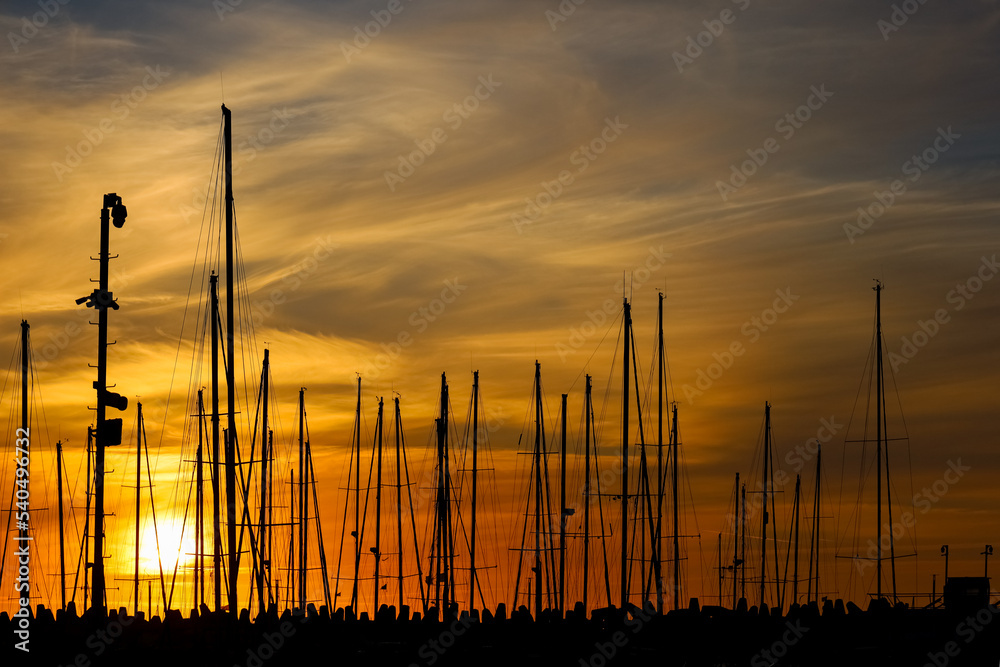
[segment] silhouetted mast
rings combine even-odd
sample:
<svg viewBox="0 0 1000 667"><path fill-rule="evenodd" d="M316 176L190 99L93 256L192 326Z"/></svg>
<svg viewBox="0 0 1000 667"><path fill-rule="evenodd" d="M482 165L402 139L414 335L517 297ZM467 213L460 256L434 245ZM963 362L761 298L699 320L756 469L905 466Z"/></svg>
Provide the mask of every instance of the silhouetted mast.
<svg viewBox="0 0 1000 667"><path fill-rule="evenodd" d="M222 607L222 544L221 521L220 446L219 354L220 341L219 328L220 320L218 290L218 275L213 272L210 276L210 283L212 356L212 448L211 471L213 495L213 564L215 611L220 611Z"/></svg>
<svg viewBox="0 0 1000 667"><path fill-rule="evenodd" d="M478 422L479 388L479 370L473 372L474 377L473 388L473 404L472 411L473 415L472 434L472 469L471 492L471 514L470 559L470 580L469 607L470 611L475 608L474 598L477 583L476 564L476 550L477 492L478 458Z"/></svg>
<svg viewBox="0 0 1000 667"><path fill-rule="evenodd" d="M360 486L361 448L361 378L360 375L357 379L357 396L355 430L355 485L354 489L355 497L355 529L353 534L355 539L355 563L351 605L356 613L359 601L358 594L361 547Z"/></svg>
<svg viewBox="0 0 1000 667"><path fill-rule="evenodd" d="M269 350L265 348L262 366L261 383L262 423L261 452L261 477L259 519L258 521L260 546L258 556L257 587L259 612L264 613L266 609L264 594L265 569L270 567L267 551L269 543L268 535L270 528L266 513L269 505L273 500L268 498L268 465L270 453L268 448L269 440L268 406L269 394ZM270 582L268 577L268 587L270 591Z"/></svg>
<svg viewBox="0 0 1000 667"><path fill-rule="evenodd" d="M398 601L400 613L404 604L404 595L403 586L404 582L403 569L403 544L402 509L402 468L403 464L401 453L401 422L398 396L395 396L394 403L396 466L397 512L397 539L399 552L398 561ZM473 546L474 544L474 530L473 532ZM419 556L417 562L419 563Z"/></svg>
<svg viewBox="0 0 1000 667"><path fill-rule="evenodd" d="M769 475L770 441L770 404L765 401L765 416L763 462L763 481L762 485L763 501L763 508L761 532L761 557L760 606L765 603L766 557L766 528L769 521L767 507Z"/></svg>
<svg viewBox="0 0 1000 667"><path fill-rule="evenodd" d="M543 455L542 432L542 404L540 378L540 364L536 359L535 366L535 397L536 419L534 461L536 487L535 492L536 507L535 516L536 521L535 532L535 620L540 619L542 608L542 588L541 584L542 572L541 552L543 548L542 537L542 513L543 509L542 462Z"/></svg>
<svg viewBox="0 0 1000 667"><path fill-rule="evenodd" d="M663 304L664 296L662 292L658 293L657 361L657 384L658 388L657 407L657 502L655 540L655 550L657 557L655 578L656 594L656 605L657 613L663 614L663 592L661 568L662 520L662 513L664 496L663 441L664 375L665 356L664 352L663 329Z"/></svg>
<svg viewBox="0 0 1000 667"><path fill-rule="evenodd" d="M203 487L204 479L203 467L204 423L204 412L203 389L198 389L197 415L198 423L198 447L196 453L196 538L194 578L194 609L198 609L200 603L204 603L204 555L205 551L204 538L204 491Z"/></svg>
<svg viewBox="0 0 1000 667"><path fill-rule="evenodd" d="M381 511L382 477L383 428L383 398L379 397L376 429L377 459L376 494L376 525L375 546L372 550L375 559L374 570L374 610L379 610L380 565L381 557Z"/></svg>
<svg viewBox="0 0 1000 667"><path fill-rule="evenodd" d="M565 614L565 566L566 544L566 524L569 511L566 506L566 472L567 450L567 394L562 394L561 399L562 422L561 427L561 454L560 477L560 543L559 566L559 610L561 614Z"/></svg>
<svg viewBox="0 0 1000 667"><path fill-rule="evenodd" d="M62 442L58 441L56 446L57 456L57 486L59 518L59 539L60 561L60 580L61 602L61 609L66 610L65 560L64 527L63 497L62 480L63 473L62 470L63 465L62 458Z"/></svg>
<svg viewBox="0 0 1000 667"><path fill-rule="evenodd" d="M675 402L672 407L671 439L672 449L671 455L672 470L671 477L672 481L673 507L673 569L674 609L680 609L680 594L681 590L680 571L679 536L678 466L679 446L678 421L677 406Z"/></svg>
<svg viewBox="0 0 1000 667"><path fill-rule="evenodd" d="M298 605L300 609L305 609L307 581L307 495L308 491L305 456L304 419L305 412L304 405L304 388L300 388L299 395L298 417L299 421L299 481L298 493L299 509L299 572Z"/></svg>
<svg viewBox="0 0 1000 667"><path fill-rule="evenodd" d="M139 573L140 543L140 520L141 478L142 438L142 405L139 401L137 404L136 453L136 482L135 505L135 555L134 578L135 613L138 614L139 610Z"/></svg>
<svg viewBox="0 0 1000 667"><path fill-rule="evenodd" d="M232 142L231 111L222 105L224 120L225 180L226 238L227 359L226 369L228 413L227 424L227 436L225 444L226 458L227 532L229 592L229 612L235 616L239 613L237 592L239 563L236 542L236 455L238 439L235 421L235 330L234 317L235 313L234 298L234 221L232 175Z"/></svg>
<svg viewBox="0 0 1000 667"><path fill-rule="evenodd" d="M631 309L627 299L623 299L624 317L623 376L622 413L621 504L621 582L620 608L625 608L628 601L627 579L628 571L627 565L628 559L628 450L629 432L629 383L630 375L629 364L631 324Z"/></svg>
<svg viewBox="0 0 1000 667"><path fill-rule="evenodd" d="M588 612L589 549L590 511L591 481L590 458L591 420L592 405L591 407L592 379L588 373L585 378L585 406L584 410L585 432L585 471L584 494L584 533L583 556L583 605L586 614Z"/></svg>
<svg viewBox="0 0 1000 667"><path fill-rule="evenodd" d="M106 608L104 561L104 493L105 447L121 444L121 419L106 420L106 408L110 406L123 411L127 406L127 399L107 390L108 309L119 309L109 288L109 238L112 219L116 228L123 227L127 214L126 208L116 193L104 194L101 212L101 244L98 259L100 268L99 287L89 295L76 300L77 305L84 303L98 311L98 348L97 379L94 385L97 393L96 441L94 475L95 489L93 570L92 575L93 606L103 614Z"/></svg>
<svg viewBox="0 0 1000 667"><path fill-rule="evenodd" d="M21 325L21 427L16 437L27 439L30 450L29 408L28 392L29 378L29 325L26 320L22 320ZM29 521L18 521L18 539L19 545L28 548L31 540L29 533ZM21 595L30 602L20 606L30 608L31 587ZM30 463L30 451L27 458ZM31 473L25 465L25 471ZM16 480L13 488L17 488ZM19 460L24 457L16 456Z"/></svg>
<svg viewBox="0 0 1000 667"><path fill-rule="evenodd" d="M816 477L813 510L813 526L810 543L809 568L807 590L807 603L813 600L813 569L815 561L815 579L816 583L815 590L817 599L819 594L819 541L821 469L821 444L817 439L817 454Z"/></svg>

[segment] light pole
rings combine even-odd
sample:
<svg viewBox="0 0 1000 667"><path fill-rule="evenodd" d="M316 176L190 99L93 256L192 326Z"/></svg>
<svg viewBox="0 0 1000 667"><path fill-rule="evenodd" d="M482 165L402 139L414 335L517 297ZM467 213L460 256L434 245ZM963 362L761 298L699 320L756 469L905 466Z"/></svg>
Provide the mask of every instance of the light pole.
<svg viewBox="0 0 1000 667"><path fill-rule="evenodd" d="M993 545L985 545L985 548L981 555L984 555L984 577L988 578L988 559L993 553Z"/></svg>
<svg viewBox="0 0 1000 667"><path fill-rule="evenodd" d="M97 393L97 424L96 433L94 493L95 504L94 517L95 523L92 580L92 607L106 614L105 580L103 564L104 513L104 473L105 447L121 444L122 419L105 420L107 406L125 411L128 403L127 398L107 390L107 346L108 309L119 309L108 286L109 240L111 221L117 229L123 227L127 214L126 207L115 193L104 195L101 213L101 244L99 257L100 269L99 287L89 295L76 300L76 304L83 304L98 311L98 376L93 385Z"/></svg>

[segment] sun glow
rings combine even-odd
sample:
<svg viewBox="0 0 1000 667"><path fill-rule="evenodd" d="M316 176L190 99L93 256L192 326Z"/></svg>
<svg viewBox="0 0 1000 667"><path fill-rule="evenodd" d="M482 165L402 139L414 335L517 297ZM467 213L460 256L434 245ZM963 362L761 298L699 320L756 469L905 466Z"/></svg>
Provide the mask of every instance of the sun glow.
<svg viewBox="0 0 1000 667"><path fill-rule="evenodd" d="M156 531L154 531L151 520L143 527L139 551L139 561L140 573L148 575L159 575L161 566L164 575L170 575L176 566L180 573L193 566L194 562L195 545L193 529L190 525L183 531L180 522L158 522Z"/></svg>

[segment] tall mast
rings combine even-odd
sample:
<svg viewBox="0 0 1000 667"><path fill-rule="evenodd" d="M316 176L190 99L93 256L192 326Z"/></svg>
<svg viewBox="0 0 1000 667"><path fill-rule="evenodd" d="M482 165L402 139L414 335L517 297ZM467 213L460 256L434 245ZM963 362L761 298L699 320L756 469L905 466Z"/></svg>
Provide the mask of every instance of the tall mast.
<svg viewBox="0 0 1000 667"><path fill-rule="evenodd" d="M807 588L807 603L813 599L813 565L815 557L815 577L816 583L815 592L818 599L819 587L819 541L821 466L821 444L817 439L817 460L815 490L813 508L813 528L810 543L809 570Z"/></svg>
<svg viewBox="0 0 1000 667"><path fill-rule="evenodd" d="M793 593L791 603L794 604L798 602L798 578L799 556L800 490L800 475L796 475L796 479L794 503L794 554L793 577Z"/></svg>
<svg viewBox="0 0 1000 667"><path fill-rule="evenodd" d="M235 422L235 332L234 317L235 313L234 298L234 233L232 171L232 141L231 112L223 104L224 130L225 172L226 240L227 358L226 371L228 412L227 425L227 436L225 444L226 460L227 532L229 592L229 611L233 616L238 616L238 582L239 556L236 544L236 452L239 444Z"/></svg>
<svg viewBox="0 0 1000 667"><path fill-rule="evenodd" d="M763 462L763 481L762 485L763 499L763 509L761 533L761 568L760 595L759 604L762 606L765 602L766 558L766 528L769 519L767 510L768 488L768 472L770 440L770 406L768 402L765 402L765 416Z"/></svg>
<svg viewBox="0 0 1000 667"><path fill-rule="evenodd" d="M585 431L585 469L584 498L584 523L583 566L584 573L583 582L583 597L584 613L588 613L589 550L590 510L591 485L590 462L591 414L591 403L592 379L590 375L586 375L585 382L585 407L584 411Z"/></svg>
<svg viewBox="0 0 1000 667"><path fill-rule="evenodd" d="M29 325L26 320L22 320L21 325L21 428L18 433L27 441L30 450L29 409L28 391L29 377ZM18 540L20 546L27 548L30 543L29 528L29 521L18 521ZM23 596L30 602L26 606L30 608L31 591L30 586ZM31 473L24 465L25 472ZM25 457L18 456L19 461ZM30 454L27 458L30 463Z"/></svg>
<svg viewBox="0 0 1000 667"><path fill-rule="evenodd" d="M446 548L447 573L445 598L449 610L455 599L454 535L452 517L452 500L451 496L452 488L450 473L450 456L448 438L448 417L449 391L444 372L442 374L442 408L441 416L443 432L444 476L445 485L444 490L444 496Z"/></svg>
<svg viewBox="0 0 1000 667"><path fill-rule="evenodd" d="M139 401L137 404L136 451L136 482L135 505L135 551L134 582L135 612L138 616L139 608L139 568L140 546L140 515L141 481L142 435L142 405Z"/></svg>
<svg viewBox="0 0 1000 667"><path fill-rule="evenodd" d="M60 575L61 609L66 610L65 560L64 527L63 498L62 485L62 444L60 439L56 444L57 456L57 491L58 495L60 562Z"/></svg>
<svg viewBox="0 0 1000 667"><path fill-rule="evenodd" d="M127 214L126 207L115 193L104 194L101 212L101 244L98 258L100 269L99 287L89 295L76 300L77 305L84 303L98 311L98 352L97 379L94 385L97 393L96 422L96 442L94 472L95 495L94 521L93 570L92 574L93 606L103 614L106 609L104 561L103 547L104 541L104 493L105 447L121 444L121 419L105 420L107 406L123 410L127 407L127 399L107 390L108 309L119 309L109 286L108 272L110 257L109 247L110 225L112 221L117 228L123 227ZM27 322L21 322L25 339L27 332ZM25 395L23 409L27 412Z"/></svg>
<svg viewBox="0 0 1000 667"><path fill-rule="evenodd" d="M542 589L541 585L542 573L541 551L542 547L542 510L543 506L542 497L542 405L540 379L540 364L536 359L535 366L535 444L534 455L535 481L536 485L535 492L535 587L535 619L539 621L542 609Z"/></svg>
<svg viewBox="0 0 1000 667"><path fill-rule="evenodd" d="M300 388L299 393L299 480L298 494L299 508L299 572L298 605L300 609L305 610L307 579L307 481L305 467L304 410L304 388Z"/></svg>
<svg viewBox="0 0 1000 667"><path fill-rule="evenodd" d="M475 608L474 600L477 581L476 574L476 517L478 461L478 435L479 371L474 371L473 396L472 453L471 507L471 521L470 570L469 611Z"/></svg>
<svg viewBox="0 0 1000 667"><path fill-rule="evenodd" d="M204 504L203 476L204 412L203 389L198 389L197 413L198 427L198 446L196 454L196 532L194 580L194 609L198 609L200 603L204 602Z"/></svg>
<svg viewBox="0 0 1000 667"><path fill-rule="evenodd" d="M219 328L220 323L218 289L218 275L213 272L210 277L212 355L212 462L211 466L213 495L213 563L215 612L221 611L222 603L221 585L222 581L222 551L220 468L220 445L219 352L220 343Z"/></svg>
<svg viewBox="0 0 1000 667"><path fill-rule="evenodd" d="M404 603L403 580L403 539L402 516L402 479L401 434L401 420L399 402L399 396L394 397L395 416L396 476L397 502L397 540L399 552L398 559L398 597L400 614ZM473 545L475 534L473 529Z"/></svg>
<svg viewBox="0 0 1000 667"><path fill-rule="evenodd" d="M657 366L658 370L657 427L657 509L656 513L655 550L657 557L657 570L662 559L661 543L662 511L664 496L663 443L664 370L663 311L664 295L661 291L658 295L658 319ZM656 576L656 605L657 613L663 614L663 595L662 576Z"/></svg>
<svg viewBox="0 0 1000 667"><path fill-rule="evenodd" d="M734 545L733 568L733 609L737 609L737 595L738 591L737 578L737 572L742 562L739 557L739 533L740 523L739 518L740 496L740 472L735 473L735 497L734 528Z"/></svg>
<svg viewBox="0 0 1000 667"><path fill-rule="evenodd" d="M746 486L744 482L740 488L741 506L740 520L741 522L741 536L740 557L742 562L741 571L741 598L746 599L746 532L747 528L746 505Z"/></svg>
<svg viewBox="0 0 1000 667"><path fill-rule="evenodd" d="M882 543L881 539L882 525L882 394L882 343L880 305L880 293L882 289L881 281L876 281L875 291L876 291L876 378L877 448L876 452L877 464L877 529L876 533L877 551L877 558L876 562L877 570L877 599L882 600Z"/></svg>
<svg viewBox="0 0 1000 667"><path fill-rule="evenodd" d="M265 348L263 359L261 385L262 419L261 458L261 484L260 488L259 527L258 531L260 543L258 557L257 587L259 612L264 613L266 609L264 590L265 568L269 566L266 547L268 542L266 534L269 529L266 513L269 501L267 493L268 489L268 462L269 458L268 443L269 426L268 421L269 379L269 350Z"/></svg>
<svg viewBox="0 0 1000 667"><path fill-rule="evenodd" d="M622 519L621 526L620 587L621 591L620 600L620 607L625 609L628 599L627 581L628 535L628 458L629 422L629 385L630 373L629 366L631 322L631 312L628 300L623 299L624 315L623 377L622 416L622 449L621 468L622 472L621 489L621 513Z"/></svg>
<svg viewBox="0 0 1000 667"><path fill-rule="evenodd" d="M559 566L559 613L565 613L565 569L567 512L566 501L566 472L567 450L567 394L562 394L561 401L562 418L561 433L560 500L560 543Z"/></svg>
<svg viewBox="0 0 1000 667"><path fill-rule="evenodd" d="M377 467L376 490L376 529L374 553L375 560L374 569L374 608L377 613L379 607L380 564L381 558L380 542L381 534L381 515L382 471L383 433L383 400L380 396L378 405L377 430Z"/></svg>
<svg viewBox="0 0 1000 667"><path fill-rule="evenodd" d="M673 542L673 569L674 609L680 609L680 595L681 589L680 570L679 535L678 468L678 446L679 442L677 406L675 402L672 406L671 433L670 437L672 446L671 458L672 470L673 532L672 538Z"/></svg>
<svg viewBox="0 0 1000 667"><path fill-rule="evenodd" d="M355 563L351 605L357 614L359 601L358 596L359 576L361 553L361 528L360 505L360 478L361 456L361 379L360 375L357 379L357 396L355 430L355 453L356 457L355 468L355 483L354 487L355 499L355 528L354 532L355 544Z"/></svg>

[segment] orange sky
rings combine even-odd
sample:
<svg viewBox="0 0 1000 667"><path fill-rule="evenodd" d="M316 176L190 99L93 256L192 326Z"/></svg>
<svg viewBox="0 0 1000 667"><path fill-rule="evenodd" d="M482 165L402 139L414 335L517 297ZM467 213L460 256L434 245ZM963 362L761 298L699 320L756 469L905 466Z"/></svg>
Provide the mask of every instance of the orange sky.
<svg viewBox="0 0 1000 667"><path fill-rule="evenodd" d="M558 3L401 3L397 14L363 3L69 3L47 17L36 3L13 2L3 8L0 80L0 254L4 258L1 346L16 353L20 319L29 320L35 357L36 473L46 508L36 518L43 598L55 601L54 442L64 441L75 507L83 504L82 455L92 406L96 332L74 300L93 289L102 194L120 193L130 213L124 230L112 230L112 288L122 308L110 316L109 378L132 403L124 416L126 436L134 428L136 399L145 405L159 523L181 522L193 451L184 418L195 410L187 392L209 382L205 369L190 377L209 228L202 223L224 100L233 111L236 202L253 351L237 371L256 383L263 347L270 348L280 456L293 452L298 388L304 385L329 563L336 563L357 373L363 374L367 448L371 446L377 398L400 394L413 473L426 476L441 373L447 371L458 434L465 429L472 370L479 370L494 457L500 534L484 553L495 600L512 601L509 542L522 495L529 412L534 360L541 361L549 438L555 434L560 393L569 393L569 441L580 448L584 373L593 374L602 450L610 458L620 448L618 335L624 275L629 280L644 393L650 382L658 289L665 293L665 336L689 490L686 594L715 596L716 541L726 525L735 472L754 483L764 402L771 402L777 461L790 476L800 466L808 514L814 465L793 455L827 424L843 424L825 446L824 594L862 600L873 588L870 569L852 580L846 555L875 537L870 484L856 548L851 521L859 470L851 440L861 437L864 406L856 403L872 335L875 277L883 280L883 326L895 378L888 397L890 437L910 436L891 453L896 496L917 518L899 550L920 554L900 567L900 592L929 594L932 574L944 576L940 545L951 545L951 574L981 574L983 545L1000 539L993 488L1000 460L996 452L996 283L997 9L984 2L960 8L928 4L895 26L891 4L852 2L821 8L741 2L585 3L562 15ZM124 448L109 454L109 577L131 577L133 507L134 453ZM12 365L2 393L14 431L19 388ZM780 533L790 520L792 479L779 497ZM8 498L12 466L7 456L0 487ZM110 599L131 606L128 581ZM429 507L417 516L422 540Z"/></svg>

